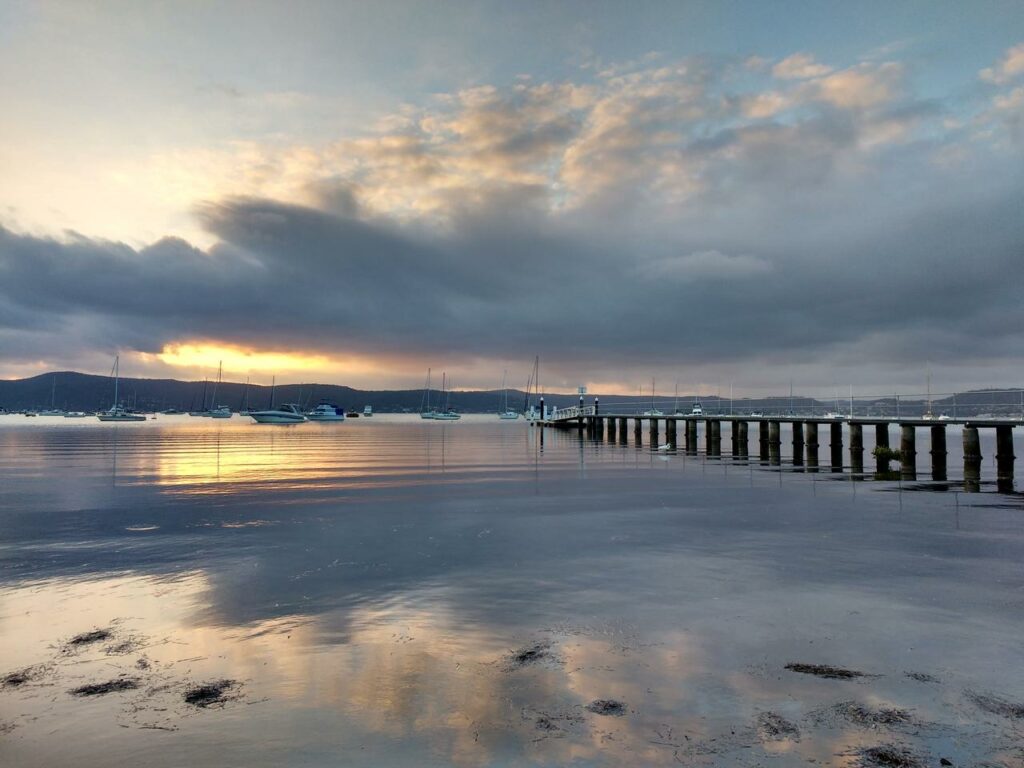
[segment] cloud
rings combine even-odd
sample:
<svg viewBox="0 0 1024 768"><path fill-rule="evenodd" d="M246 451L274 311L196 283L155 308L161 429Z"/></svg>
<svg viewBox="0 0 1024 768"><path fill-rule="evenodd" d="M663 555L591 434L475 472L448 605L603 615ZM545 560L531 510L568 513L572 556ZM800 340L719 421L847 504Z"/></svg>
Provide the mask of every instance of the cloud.
<svg viewBox="0 0 1024 768"><path fill-rule="evenodd" d="M204 247L171 236L138 246L71 233L55 238L0 228L0 352L7 370L36 364L45 356L94 361L118 348L158 355L166 345L217 342L244 349L299 352L334 359L387 358L406 376L444 360L468 384L488 385L488 371L540 353L550 361L551 380L627 376L631 367L679 365L695 371L728 367L757 373L813 360L826 367L855 356L890 368L942 339L927 355L934 363L998 365L1024 356L1018 336L1020 302L1010 287L1019 283L1023 235L1018 208L1024 193L1016 164L1022 98L1018 89L997 93L981 112L956 120L964 104L916 97L901 62L862 62L834 71L794 55L785 71L805 74L792 80L730 62L652 60L615 68L578 82L518 78L507 86L487 84L448 93L375 122L363 134L331 137L319 145L245 141L214 149L161 153L145 180L178 179L167 194L189 202Z"/></svg>
<svg viewBox="0 0 1024 768"><path fill-rule="evenodd" d="M773 76L780 79L805 79L819 77L829 73L833 70L826 65L817 63L812 55L804 53L796 53L787 57L773 66L772 71Z"/></svg>
<svg viewBox="0 0 1024 768"><path fill-rule="evenodd" d="M996 84L1004 84L1024 73L1024 41L1008 49L1001 60L992 67L983 69L979 73L979 78L984 81Z"/></svg>

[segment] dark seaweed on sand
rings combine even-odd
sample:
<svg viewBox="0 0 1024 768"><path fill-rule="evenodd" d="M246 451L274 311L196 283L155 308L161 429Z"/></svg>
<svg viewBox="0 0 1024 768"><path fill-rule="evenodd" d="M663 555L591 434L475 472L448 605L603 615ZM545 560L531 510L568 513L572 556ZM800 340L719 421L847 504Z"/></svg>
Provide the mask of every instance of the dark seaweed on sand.
<svg viewBox="0 0 1024 768"><path fill-rule="evenodd" d="M123 678L100 683L90 684L78 687L70 691L71 695L82 697L104 695L110 693L136 689L140 686L138 681L130 678Z"/></svg>
<svg viewBox="0 0 1024 768"><path fill-rule="evenodd" d="M241 686L239 682L233 680L223 679L188 688L184 696L184 701L192 706L203 708L223 704L233 698L227 694Z"/></svg>
<svg viewBox="0 0 1024 768"><path fill-rule="evenodd" d="M859 752L861 765L867 768L920 768L924 765L914 754L905 748L894 745L882 745L864 749Z"/></svg>
<svg viewBox="0 0 1024 768"><path fill-rule="evenodd" d="M785 668L791 671L811 675L828 679L851 679L864 677L866 673L826 665L799 663L790 663L785 665Z"/></svg>
<svg viewBox="0 0 1024 768"><path fill-rule="evenodd" d="M757 717L757 729L760 738L764 741L799 740L800 732L798 726L775 712L764 712Z"/></svg>
<svg viewBox="0 0 1024 768"><path fill-rule="evenodd" d="M966 695L976 706L985 711L994 714L1013 719L1024 719L1024 704L1013 702L993 695L967 691Z"/></svg>
<svg viewBox="0 0 1024 768"><path fill-rule="evenodd" d="M74 648L110 639L112 635L111 631L107 629L98 629L80 634L70 639L67 643L67 647Z"/></svg>
<svg viewBox="0 0 1024 768"><path fill-rule="evenodd" d="M624 715L626 711L626 705L622 702L614 700L605 700L596 700L587 705L586 709L595 714L606 716L614 716L618 717Z"/></svg>

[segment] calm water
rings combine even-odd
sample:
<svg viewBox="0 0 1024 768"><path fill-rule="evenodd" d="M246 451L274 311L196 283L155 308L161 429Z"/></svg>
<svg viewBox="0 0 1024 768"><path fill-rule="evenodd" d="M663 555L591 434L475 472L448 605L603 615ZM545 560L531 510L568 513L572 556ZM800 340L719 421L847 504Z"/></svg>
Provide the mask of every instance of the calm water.
<svg viewBox="0 0 1024 768"><path fill-rule="evenodd" d="M886 744L928 764L1024 766L1024 586L1024 504L1016 493L996 493L987 440L981 493L963 493L958 431L949 429L950 482L853 481L847 472L809 474L791 466L653 453L645 446L610 444L535 429L482 416L447 425L385 415L333 425L283 427L172 417L133 426L11 416L0 420L0 766L670 765L861 765L866 749ZM831 665L866 674L852 679L827 679L786 669L792 663ZM198 686L229 680L221 698L189 703ZM123 690L74 696L75 688L114 681ZM919 477L928 477L927 434L919 434Z"/></svg>

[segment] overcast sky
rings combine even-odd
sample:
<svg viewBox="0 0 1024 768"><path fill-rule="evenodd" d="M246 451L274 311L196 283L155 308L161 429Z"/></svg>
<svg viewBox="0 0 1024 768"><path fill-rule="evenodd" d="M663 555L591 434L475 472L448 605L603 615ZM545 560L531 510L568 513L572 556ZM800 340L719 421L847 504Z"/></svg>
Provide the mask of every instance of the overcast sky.
<svg viewBox="0 0 1024 768"><path fill-rule="evenodd" d="M0 1L0 377L66 369L105 373L118 351L126 375L199 377L223 359L231 379L318 381L380 388L420 386L428 366L449 372L457 387L496 388L505 369L520 387L538 354L546 387L635 391L655 377L660 391L763 393L800 392L922 392L930 370L934 389L1024 385L1024 19L1020 2L888 2L444 3L56 3Z"/></svg>

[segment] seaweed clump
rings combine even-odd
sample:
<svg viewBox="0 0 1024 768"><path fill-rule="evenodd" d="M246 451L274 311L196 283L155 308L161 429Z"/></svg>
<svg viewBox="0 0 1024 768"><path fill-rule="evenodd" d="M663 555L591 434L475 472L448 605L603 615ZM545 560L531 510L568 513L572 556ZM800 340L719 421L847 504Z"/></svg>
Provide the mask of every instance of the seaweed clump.
<svg viewBox="0 0 1024 768"><path fill-rule="evenodd" d="M584 708L593 713L604 716L613 716L618 717L623 716L626 712L626 706L622 701L599 699L592 702Z"/></svg>
<svg viewBox="0 0 1024 768"><path fill-rule="evenodd" d="M762 712L757 719L757 730L762 741L799 740L800 732L796 724L773 712Z"/></svg>
<svg viewBox="0 0 1024 768"><path fill-rule="evenodd" d="M136 689L140 686L137 680L129 678L122 678L104 682L85 685L81 686L70 691L71 695L81 697L105 695L110 693Z"/></svg>
<svg viewBox="0 0 1024 768"><path fill-rule="evenodd" d="M846 680L864 677L865 673L858 671L835 667L827 665L800 663L790 663L785 665L786 669L803 674L807 674L828 679L839 679Z"/></svg>
<svg viewBox="0 0 1024 768"><path fill-rule="evenodd" d="M973 692L968 692L967 697L977 706L984 711L994 714L1013 719L1024 719L1024 705L1016 702L1012 702L990 694L984 694Z"/></svg>
<svg viewBox="0 0 1024 768"><path fill-rule="evenodd" d="M222 705L234 697L227 694L241 686L239 682L228 679L222 679L189 688L185 693L184 698L185 703L200 708L206 708L217 705Z"/></svg>
<svg viewBox="0 0 1024 768"><path fill-rule="evenodd" d="M920 768L923 764L913 753L903 747L892 745L883 745L875 747L867 748L860 751L861 765L867 768Z"/></svg>

